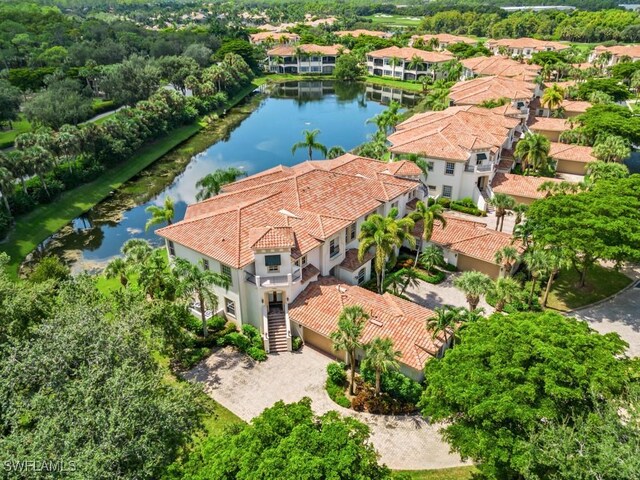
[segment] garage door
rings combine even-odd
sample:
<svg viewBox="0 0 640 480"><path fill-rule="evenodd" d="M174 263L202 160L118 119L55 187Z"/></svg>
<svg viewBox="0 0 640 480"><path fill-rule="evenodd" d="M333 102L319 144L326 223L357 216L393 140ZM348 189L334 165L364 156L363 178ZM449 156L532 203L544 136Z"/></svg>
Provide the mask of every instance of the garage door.
<svg viewBox="0 0 640 480"><path fill-rule="evenodd" d="M457 265L458 270L463 271L469 271L473 270L482 272L494 278L498 278L500 269L498 265L487 262L467 256L462 254L458 254Z"/></svg>
<svg viewBox="0 0 640 480"><path fill-rule="evenodd" d="M303 336L305 344L308 344L323 352L328 354L333 357L336 357L336 352L332 348L332 341L328 338L313 331L305 327L303 332Z"/></svg>

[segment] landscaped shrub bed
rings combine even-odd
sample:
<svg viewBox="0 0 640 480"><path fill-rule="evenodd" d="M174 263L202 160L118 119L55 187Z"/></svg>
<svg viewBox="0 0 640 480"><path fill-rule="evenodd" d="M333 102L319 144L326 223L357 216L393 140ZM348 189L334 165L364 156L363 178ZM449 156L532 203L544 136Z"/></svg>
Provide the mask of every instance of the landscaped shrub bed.
<svg viewBox="0 0 640 480"><path fill-rule="evenodd" d="M415 412L416 408L415 404L407 403L394 398L385 391L376 396L374 386L370 383L364 381L361 377L356 377L357 394L351 401L351 408L357 411L365 411L372 414L397 415L409 414Z"/></svg>
<svg viewBox="0 0 640 480"><path fill-rule="evenodd" d="M302 339L298 336L294 336L293 338L292 336L292 349L293 351L297 351L301 349L303 344L303 343Z"/></svg>
<svg viewBox="0 0 640 480"><path fill-rule="evenodd" d="M241 332L236 331L234 326L234 331L230 332L219 338L216 342L218 346L233 346L242 352L247 354L253 359L257 361L265 361L267 357L263 344L262 338L258 329L250 325L243 325Z"/></svg>
<svg viewBox="0 0 640 480"><path fill-rule="evenodd" d="M405 403L411 404L415 407L420 399L423 389L421 384L398 371L392 370L381 374L381 391L388 394L393 398ZM371 385L375 385L375 370L363 366L360 373L362 378Z"/></svg>
<svg viewBox="0 0 640 480"><path fill-rule="evenodd" d="M325 388L330 398L339 405L345 408L351 407L351 401L346 397L345 392L347 385L347 378L345 368L345 364L341 362L333 362L327 365L327 372L328 376L325 384Z"/></svg>
<svg viewBox="0 0 640 480"><path fill-rule="evenodd" d="M525 286L519 291L517 297L503 307L503 312L508 314L520 312L533 311L543 311L539 300L540 292L540 287L538 286L535 290L531 305L531 307L528 306L528 300L531 287L531 282L526 282ZM497 302L495 296L489 293L485 297L486 302L491 306L494 307Z"/></svg>
<svg viewBox="0 0 640 480"><path fill-rule="evenodd" d="M485 216L487 215L485 211L478 209L476 203L470 198L464 198L460 200L452 201L450 198L442 197L437 200L437 203L441 205L445 208L476 216ZM430 197L429 201L429 205L435 203Z"/></svg>

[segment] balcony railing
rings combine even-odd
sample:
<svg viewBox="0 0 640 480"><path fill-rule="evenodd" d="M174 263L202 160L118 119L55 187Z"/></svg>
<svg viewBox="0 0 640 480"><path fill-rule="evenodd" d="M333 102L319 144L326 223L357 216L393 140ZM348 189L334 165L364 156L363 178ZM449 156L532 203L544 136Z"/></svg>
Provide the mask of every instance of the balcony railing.
<svg viewBox="0 0 640 480"><path fill-rule="evenodd" d="M465 167L464 171L467 172L489 172L493 170L494 166L494 164L490 163L489 164L473 165L465 165Z"/></svg>
<svg viewBox="0 0 640 480"><path fill-rule="evenodd" d="M278 275L276 276L270 276L260 277L260 285L263 287L268 286L272 286L285 285L289 284L289 275Z"/></svg>
<svg viewBox="0 0 640 480"><path fill-rule="evenodd" d="M245 271L246 277L245 277L247 282L254 284L256 284L256 277L254 274Z"/></svg>
<svg viewBox="0 0 640 480"><path fill-rule="evenodd" d="M300 269L295 270L292 275L292 279L294 282L300 279L302 275L302 269L298 268Z"/></svg>

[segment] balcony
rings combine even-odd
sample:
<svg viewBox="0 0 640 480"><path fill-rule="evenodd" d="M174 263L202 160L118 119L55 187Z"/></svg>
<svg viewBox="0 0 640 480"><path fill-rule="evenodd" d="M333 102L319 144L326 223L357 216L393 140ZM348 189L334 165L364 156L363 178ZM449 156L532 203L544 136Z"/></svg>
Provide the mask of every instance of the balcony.
<svg viewBox="0 0 640 480"><path fill-rule="evenodd" d="M467 163L465 166L464 172L478 173L492 172L495 166L495 165L491 163L487 164L473 165L469 165Z"/></svg>
<svg viewBox="0 0 640 480"><path fill-rule="evenodd" d="M295 268L291 274L279 275L264 275L262 276L253 274L249 272L245 271L245 279L247 282L257 286L265 288L279 286L287 286L294 282L296 282L300 280L302 276L302 268Z"/></svg>

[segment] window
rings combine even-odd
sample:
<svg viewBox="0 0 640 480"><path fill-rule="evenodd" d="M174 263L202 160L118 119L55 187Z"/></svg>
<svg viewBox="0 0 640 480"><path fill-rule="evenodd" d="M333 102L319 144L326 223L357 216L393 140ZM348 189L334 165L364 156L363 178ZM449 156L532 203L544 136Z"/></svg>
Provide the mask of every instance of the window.
<svg viewBox="0 0 640 480"><path fill-rule="evenodd" d="M427 170L429 171L433 171L434 167L434 163L432 162L427 162Z"/></svg>
<svg viewBox="0 0 640 480"><path fill-rule="evenodd" d="M486 153L478 153L476 156L477 162L478 164L482 162L482 161L487 159L487 157Z"/></svg>
<svg viewBox="0 0 640 480"><path fill-rule="evenodd" d="M350 241L355 239L356 235L356 223L352 223L349 227L348 226L345 232L345 243L347 243Z"/></svg>
<svg viewBox="0 0 640 480"><path fill-rule="evenodd" d="M436 190L436 186L434 185L428 185L427 187L430 193L435 192Z"/></svg>
<svg viewBox="0 0 640 480"><path fill-rule="evenodd" d="M444 185L443 187L442 196L447 198L451 198L452 196L452 187L447 185Z"/></svg>
<svg viewBox="0 0 640 480"><path fill-rule="evenodd" d="M391 209L398 209L398 202L396 201L397 202L393 202L391 205Z"/></svg>
<svg viewBox="0 0 640 480"><path fill-rule="evenodd" d="M366 268L361 268L358 272L357 277L357 281L358 285L359 285L365 282Z"/></svg>
<svg viewBox="0 0 640 480"><path fill-rule="evenodd" d="M235 317L236 313L235 304L236 303L231 300L225 297L224 299L225 303L225 312L230 315Z"/></svg>
<svg viewBox="0 0 640 480"><path fill-rule="evenodd" d="M451 162L446 162L445 169L445 174L448 175L453 175L455 171L455 163Z"/></svg>
<svg viewBox="0 0 640 480"><path fill-rule="evenodd" d="M232 284L231 270L232 269L228 266L223 264L221 266L221 273L229 278L229 279Z"/></svg>
<svg viewBox="0 0 640 480"><path fill-rule="evenodd" d="M173 242L172 241L168 241L168 244L169 256L174 257L176 256L175 251L175 246Z"/></svg>
<svg viewBox="0 0 640 480"><path fill-rule="evenodd" d="M209 261L210 260L202 258L202 265L204 270L210 270L210 266Z"/></svg>
<svg viewBox="0 0 640 480"><path fill-rule="evenodd" d="M301 257L300 262L301 266L303 266L303 267L307 265L308 261L307 255L305 255Z"/></svg>
<svg viewBox="0 0 640 480"><path fill-rule="evenodd" d="M338 239L334 239L330 241L330 247L329 251L330 255L330 258L334 258L336 256L340 253L339 243Z"/></svg>
<svg viewBox="0 0 640 480"><path fill-rule="evenodd" d="M280 271L281 259L281 255L265 255L265 264L267 267L268 272L272 273L274 272L278 272Z"/></svg>

